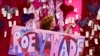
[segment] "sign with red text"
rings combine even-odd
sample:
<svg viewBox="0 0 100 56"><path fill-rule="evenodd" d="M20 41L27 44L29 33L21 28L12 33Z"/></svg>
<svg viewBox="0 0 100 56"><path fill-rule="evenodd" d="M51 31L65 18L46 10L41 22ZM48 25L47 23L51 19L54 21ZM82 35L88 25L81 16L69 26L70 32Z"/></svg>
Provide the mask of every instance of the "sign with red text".
<svg viewBox="0 0 100 56"><path fill-rule="evenodd" d="M85 37L81 36L77 36L69 34L66 34L64 33L51 31L38 29L34 29L25 27L17 26L13 26L12 29L12 33L11 33L12 35L10 43L9 53L10 55L25 56L81 56L84 48L84 45Z"/></svg>

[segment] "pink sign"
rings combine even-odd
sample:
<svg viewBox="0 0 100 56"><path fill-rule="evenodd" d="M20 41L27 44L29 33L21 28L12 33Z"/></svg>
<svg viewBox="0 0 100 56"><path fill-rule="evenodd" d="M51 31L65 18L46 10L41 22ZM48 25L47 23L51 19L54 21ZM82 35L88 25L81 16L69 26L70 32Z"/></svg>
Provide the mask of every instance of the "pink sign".
<svg viewBox="0 0 100 56"><path fill-rule="evenodd" d="M13 26L12 29L12 34L10 46L9 50L9 54L13 55L24 56L22 55L29 56L78 56L82 55L83 50L84 46L84 39L86 39L82 36L78 36L67 34L64 33L51 31L38 29L34 29L18 26Z"/></svg>

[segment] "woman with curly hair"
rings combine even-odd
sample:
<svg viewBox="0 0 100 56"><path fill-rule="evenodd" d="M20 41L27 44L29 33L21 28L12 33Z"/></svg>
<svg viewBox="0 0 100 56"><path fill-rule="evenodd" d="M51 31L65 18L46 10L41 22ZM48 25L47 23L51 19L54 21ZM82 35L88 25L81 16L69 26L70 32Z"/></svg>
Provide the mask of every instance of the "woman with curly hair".
<svg viewBox="0 0 100 56"><path fill-rule="evenodd" d="M55 18L52 17L54 16L49 16L51 15L44 17L40 23L40 29L49 30L56 31L60 31L59 27L58 26L56 27L57 24L55 22ZM68 33L72 32L73 25L76 25L74 24L69 24L67 28L63 27L65 28L65 31L63 32Z"/></svg>
<svg viewBox="0 0 100 56"><path fill-rule="evenodd" d="M55 26L55 18L54 20L53 16L49 15L49 16L44 17L40 23L40 28L46 30L53 30Z"/></svg>

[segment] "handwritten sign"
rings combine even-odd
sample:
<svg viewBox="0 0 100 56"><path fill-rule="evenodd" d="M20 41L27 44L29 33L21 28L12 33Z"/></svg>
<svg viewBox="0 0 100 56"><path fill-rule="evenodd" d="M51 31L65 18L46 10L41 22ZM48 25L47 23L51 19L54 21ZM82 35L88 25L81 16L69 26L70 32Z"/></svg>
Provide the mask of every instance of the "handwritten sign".
<svg viewBox="0 0 100 56"><path fill-rule="evenodd" d="M12 29L12 35L10 44L9 53L11 55L19 55L34 56L78 56L82 55L83 50L84 46L84 41L85 37L81 36L77 36L69 34L66 34L64 33L51 31L38 29L34 29L18 26L13 26Z"/></svg>

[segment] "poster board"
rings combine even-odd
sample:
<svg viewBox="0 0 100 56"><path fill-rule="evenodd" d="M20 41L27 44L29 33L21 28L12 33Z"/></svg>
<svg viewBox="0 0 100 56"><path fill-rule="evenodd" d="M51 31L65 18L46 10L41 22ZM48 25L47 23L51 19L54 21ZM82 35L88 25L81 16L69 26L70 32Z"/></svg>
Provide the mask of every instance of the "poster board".
<svg viewBox="0 0 100 56"><path fill-rule="evenodd" d="M80 56L82 54L84 47L84 45L85 37L81 36L77 36L70 34L69 34L58 32L51 31L38 29L34 29L20 26L13 26L12 29L11 35L12 34L10 45L9 52L10 55L26 56Z"/></svg>

